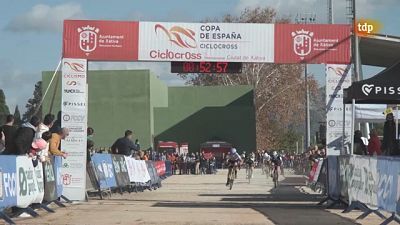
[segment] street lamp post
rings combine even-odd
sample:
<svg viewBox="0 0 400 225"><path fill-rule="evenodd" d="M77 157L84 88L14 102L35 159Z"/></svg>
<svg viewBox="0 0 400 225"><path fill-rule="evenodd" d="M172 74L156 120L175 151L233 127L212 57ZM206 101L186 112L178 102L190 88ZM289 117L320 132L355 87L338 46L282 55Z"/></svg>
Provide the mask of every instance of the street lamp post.
<svg viewBox="0 0 400 225"><path fill-rule="evenodd" d="M305 90L306 88L305 95L306 100L305 121L305 128L306 134L305 149L307 149L310 145L311 140L310 121L310 101L309 92L308 77L307 64L305 61L304 65L305 69L304 68L305 78ZM296 16L296 23L302 24L306 24L315 23L316 18L316 14L314 13L301 13Z"/></svg>

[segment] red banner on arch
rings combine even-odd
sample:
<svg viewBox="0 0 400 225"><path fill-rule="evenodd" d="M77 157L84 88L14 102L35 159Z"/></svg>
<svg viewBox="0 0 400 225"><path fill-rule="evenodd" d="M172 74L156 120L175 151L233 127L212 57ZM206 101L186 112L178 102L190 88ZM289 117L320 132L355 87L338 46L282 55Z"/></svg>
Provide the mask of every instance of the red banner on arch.
<svg viewBox="0 0 400 225"><path fill-rule="evenodd" d="M138 60L138 38L139 22L117 21L107 21L85 20L64 20L63 41L63 58L81 58L91 60L118 61L134 61Z"/></svg>
<svg viewBox="0 0 400 225"><path fill-rule="evenodd" d="M290 63L327 64L350 64L351 50L350 44L351 36L351 28L349 25L315 24L276 24L274 38L275 54L274 63Z"/></svg>

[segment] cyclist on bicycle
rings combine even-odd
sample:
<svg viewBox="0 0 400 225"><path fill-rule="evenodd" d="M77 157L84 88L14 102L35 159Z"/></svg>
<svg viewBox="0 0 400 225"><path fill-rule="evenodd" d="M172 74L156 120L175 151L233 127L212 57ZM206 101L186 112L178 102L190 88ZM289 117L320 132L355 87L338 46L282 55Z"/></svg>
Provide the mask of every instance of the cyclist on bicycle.
<svg viewBox="0 0 400 225"><path fill-rule="evenodd" d="M270 172L272 172L271 176L272 178L272 175L275 169L276 170L277 170L279 175L279 171L283 161L281 156L275 151L274 150L271 158L271 161L274 167L272 171Z"/></svg>
<svg viewBox="0 0 400 225"><path fill-rule="evenodd" d="M230 173L235 172L236 172L238 166L239 166L242 161L242 159L235 148L232 148L230 153L227 157L226 161L228 165L228 170L227 181L226 186L228 186L230 182L229 175L230 177ZM235 169L235 171L231 171L234 169Z"/></svg>
<svg viewBox="0 0 400 225"><path fill-rule="evenodd" d="M254 153L250 153L250 155L249 155L245 158L246 168L246 176L248 176L248 171L248 170L252 170L254 169L255 161L255 155ZM252 172L251 175L252 177ZM246 177L248 178L250 177Z"/></svg>
<svg viewBox="0 0 400 225"><path fill-rule="evenodd" d="M262 174L268 174L266 175L270 174L266 172L269 171L270 167L271 157L266 150L265 153L263 155L263 162L262 166L263 166Z"/></svg>

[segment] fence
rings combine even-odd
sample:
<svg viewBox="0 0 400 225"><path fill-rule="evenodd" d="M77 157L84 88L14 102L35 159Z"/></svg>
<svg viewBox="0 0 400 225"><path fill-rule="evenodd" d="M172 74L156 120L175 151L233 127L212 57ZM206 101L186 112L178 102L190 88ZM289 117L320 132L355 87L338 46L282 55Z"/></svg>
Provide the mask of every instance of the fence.
<svg viewBox="0 0 400 225"><path fill-rule="evenodd" d="M61 207L66 207L59 199L63 199L70 204L70 201L63 196L63 179L61 174L62 160L60 157L51 157L49 161L41 163L34 167L31 159L26 156L12 156L0 155L0 217L10 224L15 224L8 214L4 213L6 208L13 208L13 216L18 216L23 213L27 213L34 217L39 216L34 209L42 208L49 212L54 213L54 210L47 207L51 202ZM135 160L132 158L119 155L103 154L94 154L91 163L87 165L87 172L90 182L87 184L99 193L101 197L104 190L119 190L122 194L124 191L139 190L138 187L155 188L161 187L161 179L166 177L172 174L170 163L162 161L153 162L149 161Z"/></svg>
<svg viewBox="0 0 400 225"><path fill-rule="evenodd" d="M373 213L386 220L381 224L387 224L393 221L400 223L399 215L400 211L400 158L396 157L374 157L353 155L351 156L347 155L338 157L330 156L325 161L327 164L326 170L327 176L327 183L325 184L327 189L327 198L318 204L321 204L329 200L331 201L330 207L336 204L341 203L349 206L342 212L346 213L358 208L364 213L356 219L363 219ZM391 213L391 217L387 218L380 211Z"/></svg>

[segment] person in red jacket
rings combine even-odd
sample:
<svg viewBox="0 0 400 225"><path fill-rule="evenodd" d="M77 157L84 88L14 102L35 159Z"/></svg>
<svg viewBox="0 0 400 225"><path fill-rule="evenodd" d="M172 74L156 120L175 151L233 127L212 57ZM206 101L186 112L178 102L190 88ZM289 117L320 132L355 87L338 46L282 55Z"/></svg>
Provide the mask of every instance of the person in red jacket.
<svg viewBox="0 0 400 225"><path fill-rule="evenodd" d="M376 131L376 130L372 129L370 133L370 138L368 146L368 151L369 155L381 155L381 143Z"/></svg>

